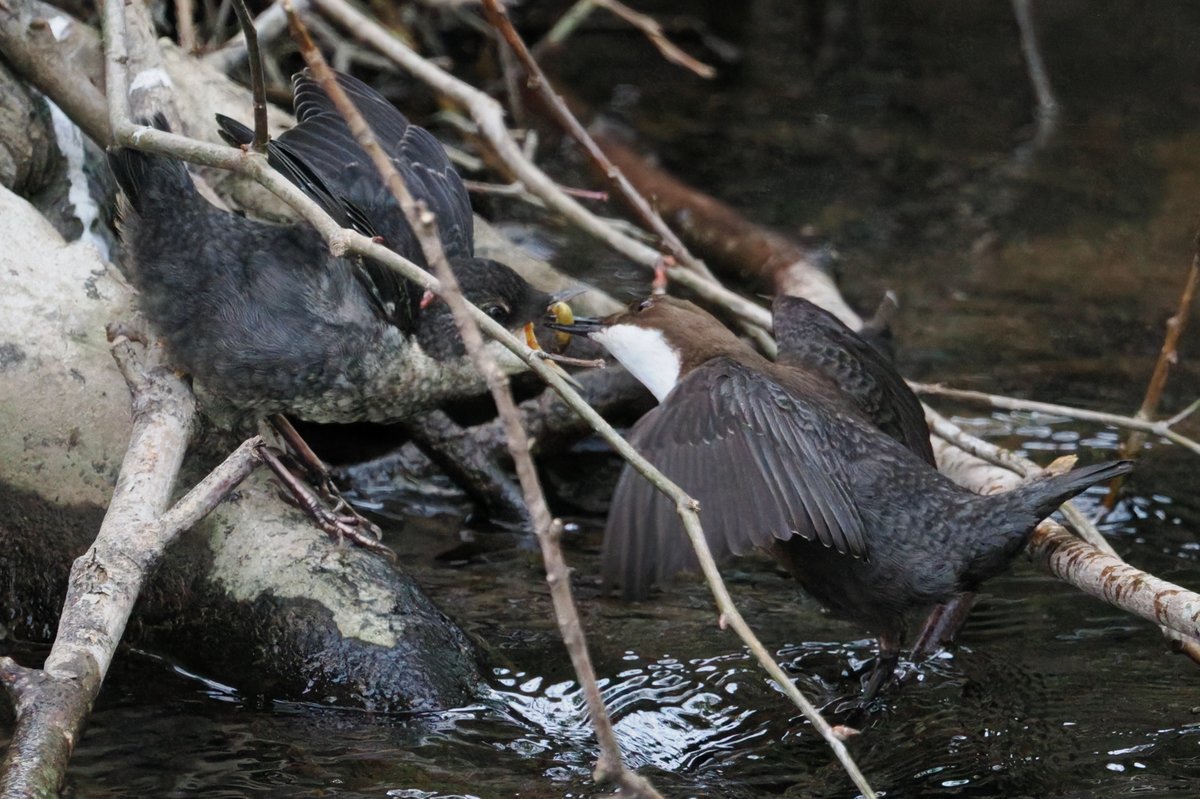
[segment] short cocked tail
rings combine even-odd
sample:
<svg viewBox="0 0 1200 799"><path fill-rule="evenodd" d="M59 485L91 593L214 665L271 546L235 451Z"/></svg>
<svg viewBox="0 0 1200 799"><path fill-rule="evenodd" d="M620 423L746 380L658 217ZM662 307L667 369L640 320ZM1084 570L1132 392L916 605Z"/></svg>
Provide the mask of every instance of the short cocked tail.
<svg viewBox="0 0 1200 799"><path fill-rule="evenodd" d="M1024 545L1039 522L1052 514L1060 505L1093 485L1127 474L1133 469L1133 461L1119 460L1079 468L1063 474L1037 478L1008 492L988 496L991 512L979 516L972 521L975 541L962 581L962 590L972 590L981 582L1004 570L1011 559Z"/></svg>
<svg viewBox="0 0 1200 799"><path fill-rule="evenodd" d="M1062 504L1091 486L1129 473L1133 468L1133 460L1117 460L1074 469L1064 474L1038 478L1019 488L1013 492L1023 495L1023 504L1040 520L1051 514Z"/></svg>

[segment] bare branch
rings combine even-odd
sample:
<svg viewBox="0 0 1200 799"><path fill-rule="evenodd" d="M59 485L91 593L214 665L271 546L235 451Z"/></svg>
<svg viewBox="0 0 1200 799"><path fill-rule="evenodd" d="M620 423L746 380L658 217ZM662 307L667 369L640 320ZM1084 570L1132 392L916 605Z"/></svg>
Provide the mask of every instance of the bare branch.
<svg viewBox="0 0 1200 799"><path fill-rule="evenodd" d="M1200 638L1200 595L1136 569L1115 556L1100 552L1051 522L1045 522L1036 529L1029 543L1029 556L1049 571L1087 593L1122 609L1194 639Z"/></svg>
<svg viewBox="0 0 1200 799"><path fill-rule="evenodd" d="M1133 417L1089 410L974 391L949 388L941 385L909 382L910 387L919 395L942 397L984 407L1046 414L1129 429L1162 437L1188 449L1194 453L1200 454L1200 443L1176 432L1171 427L1177 420L1152 421L1146 416Z"/></svg>
<svg viewBox="0 0 1200 799"><path fill-rule="evenodd" d="M530 53L523 40L513 26L503 6L496 0L483 0L483 6L491 24L502 36L522 64L528 76L530 88L545 102L555 120L584 150L586 154L615 187L620 195L633 209L639 218L655 233L661 237L669 253L678 261L708 278L713 279L706 266L692 255L659 215L607 157L553 89L547 77Z"/></svg>
<svg viewBox="0 0 1200 799"><path fill-rule="evenodd" d="M91 548L74 562L54 644L41 671L24 670L0 659L0 680L16 698L17 724L0 769L0 795L53 795L61 783L72 751L110 665L142 586L161 560L169 544L210 511L259 464L255 451L261 440L248 440L169 511L164 513L192 430L196 407L191 392L179 377L164 367L146 364L123 336L114 341L113 352L132 392L133 424L129 445L103 523Z"/></svg>
<svg viewBox="0 0 1200 799"><path fill-rule="evenodd" d="M245 36L239 34L233 37L218 49L204 56L202 59L218 70L227 73L240 63L247 55ZM258 40L265 43L275 39L287 29L286 15L280 2L275 2L255 18L253 23ZM299 13L306 11L309 5L308 0L294 0L293 4Z"/></svg>
<svg viewBox="0 0 1200 799"><path fill-rule="evenodd" d="M178 33L178 39L181 49L189 53L195 53L198 48L198 42L194 18L194 7L193 0L175 0L175 7L176 25Z"/></svg>
<svg viewBox="0 0 1200 799"><path fill-rule="evenodd" d="M539 59L547 48L559 48L595 7L603 8L643 33L666 60L692 72L701 78L710 79L716 76L716 70L685 52L667 38L660 24L651 16L643 14L616 0L580 0L568 10L542 39L531 50Z"/></svg>
<svg viewBox="0 0 1200 799"><path fill-rule="evenodd" d="M1139 420L1150 421L1156 414L1171 368L1178 360L1177 350L1179 341L1186 327L1200 278L1200 234L1194 240L1195 251L1185 284L1180 296L1176 313L1167 321L1165 337L1142 403L1136 415ZM1128 457L1136 457L1146 437L1136 433L1129 437L1122 447L1122 452ZM1161 435L1200 454L1200 444L1180 436L1179 440L1156 429L1142 431ZM1163 423L1169 432L1172 421Z"/></svg>
<svg viewBox="0 0 1200 799"><path fill-rule="evenodd" d="M255 27L244 0L230 0L232 4L244 37L248 58L253 100L254 136L250 146L257 152L261 153L265 152L269 136L266 104L265 81L262 60Z"/></svg>
<svg viewBox="0 0 1200 799"><path fill-rule="evenodd" d="M1031 9L1031 0L1012 0L1015 16L1020 30L1022 51L1025 58L1028 75L1037 100L1036 123L1036 130L1034 138L1024 158L1044 148L1056 131L1059 117L1059 105L1054 95L1040 50Z"/></svg>

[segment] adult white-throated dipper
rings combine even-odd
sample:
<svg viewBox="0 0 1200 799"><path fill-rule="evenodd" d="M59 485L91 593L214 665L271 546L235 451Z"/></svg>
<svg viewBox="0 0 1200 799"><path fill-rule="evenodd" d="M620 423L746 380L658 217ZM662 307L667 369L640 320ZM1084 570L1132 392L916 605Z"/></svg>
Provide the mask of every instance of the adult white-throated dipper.
<svg viewBox="0 0 1200 799"><path fill-rule="evenodd" d="M414 343L423 356L446 362L464 352L448 309L440 302L421 308L422 291L387 267L367 259L333 257L317 231L307 224L274 225L217 209L200 196L182 162L126 148L110 152L110 165L128 202L121 230L142 309L165 337L174 357L202 386L238 410L258 415L284 412L313 421L384 421L412 413L410 358ZM434 137L408 120L375 92L349 76L340 76L413 193L435 213L446 251L466 297L511 330L540 319L555 300L500 263L473 256L473 218L465 188ZM271 161L342 222L373 236L406 257L424 263L412 232L369 161L317 84L302 73L296 77L299 124L271 145Z"/></svg>
<svg viewBox="0 0 1200 799"><path fill-rule="evenodd" d="M945 601L1002 571L1041 519L1088 486L1131 471L1130 461L1110 462L1034 479L1011 491L981 496L954 484L913 451L871 423L855 400L819 371L803 366L803 359L773 363L759 355L706 312L689 302L657 295L603 320L577 319L574 324L550 326L597 341L653 392L661 403L634 426L629 442L700 502L706 539L718 559L760 548L770 551L814 597L836 614L869 627L879 637L880 657L863 694L869 700L891 675L910 610ZM602 567L606 583L621 583L626 598L643 598L652 584L696 564L672 502L627 466L618 484L607 521Z"/></svg>

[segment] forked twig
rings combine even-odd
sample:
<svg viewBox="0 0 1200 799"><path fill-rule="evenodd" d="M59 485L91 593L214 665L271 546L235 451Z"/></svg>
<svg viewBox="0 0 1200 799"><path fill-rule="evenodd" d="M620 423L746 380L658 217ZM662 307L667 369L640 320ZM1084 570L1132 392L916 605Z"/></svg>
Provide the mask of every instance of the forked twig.
<svg viewBox="0 0 1200 799"><path fill-rule="evenodd" d="M1193 241L1195 249L1185 284L1180 296L1176 313L1167 320L1164 340L1142 403L1137 413L1136 418L1171 432L1170 427L1174 421L1155 424L1150 421L1156 414L1171 368L1177 361L1178 344L1186 327L1200 279L1200 234ZM1200 454L1200 445L1189 439L1179 440L1156 429L1136 432L1128 438L1122 447L1122 453L1127 457L1136 457L1145 440L1145 432L1159 434Z"/></svg>
<svg viewBox="0 0 1200 799"><path fill-rule="evenodd" d="M669 253L679 262L710 279L714 279L707 267L691 253L648 202L632 185L604 153L568 108L560 96L555 93L547 77L529 51L523 40L512 24L502 4L497 0L483 0L483 7L490 23L501 35L515 54L527 73L530 86L546 104L556 122L583 148L586 154L615 187L620 195L633 209L642 222L661 238Z"/></svg>
<svg viewBox="0 0 1200 799"><path fill-rule="evenodd" d="M42 669L24 669L7 658L0 658L0 682L13 698L17 721L0 768L0 796L56 796L73 749L101 687L141 590L172 542L211 511L258 465L257 448L262 439L249 439L167 511L167 504L191 434L195 413L194 397L180 378L165 369L148 366L126 338L118 337L111 348L131 392L133 424L127 449L108 509L91 548L74 562L54 642Z"/></svg>

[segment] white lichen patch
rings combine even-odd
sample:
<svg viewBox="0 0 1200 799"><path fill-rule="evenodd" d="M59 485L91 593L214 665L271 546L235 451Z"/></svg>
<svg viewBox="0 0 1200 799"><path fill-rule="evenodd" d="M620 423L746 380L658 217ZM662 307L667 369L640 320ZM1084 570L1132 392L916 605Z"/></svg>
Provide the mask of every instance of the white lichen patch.
<svg viewBox="0 0 1200 799"><path fill-rule="evenodd" d="M405 618L394 613L395 597L386 582L375 578L387 570L363 568L360 559L380 557L348 545L332 545L324 533L312 526L301 512L278 499L263 470L258 471L238 489L238 501L224 504L216 513L216 522L210 542L213 558L211 576L232 600L251 602L263 595L315 601L329 610L340 635L387 648L395 647L404 634Z"/></svg>
<svg viewBox="0 0 1200 799"><path fill-rule="evenodd" d="M52 502L106 505L129 436L129 393L109 353L104 326L113 319L134 320L130 294L89 243L65 243L39 212L25 201L0 186L0 428L8 432L0 438L0 479L15 487L35 491Z"/></svg>

